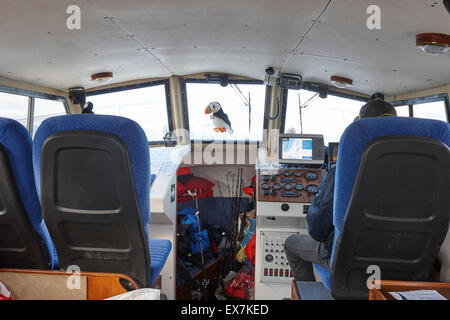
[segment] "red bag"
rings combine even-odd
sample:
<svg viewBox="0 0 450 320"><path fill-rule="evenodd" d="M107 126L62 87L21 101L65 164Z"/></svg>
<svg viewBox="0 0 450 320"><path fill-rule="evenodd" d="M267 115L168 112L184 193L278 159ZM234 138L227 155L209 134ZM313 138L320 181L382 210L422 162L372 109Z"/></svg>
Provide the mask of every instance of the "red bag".
<svg viewBox="0 0 450 320"><path fill-rule="evenodd" d="M197 192L199 190L204 190L202 191L208 190L213 188L214 184L208 180L200 177L193 177L187 181L184 185L185 189L194 192L197 188Z"/></svg>
<svg viewBox="0 0 450 320"><path fill-rule="evenodd" d="M251 262L252 262L253 266L255 265L255 247L256 237L256 233L255 233L247 244L244 249L246 255Z"/></svg>
<svg viewBox="0 0 450 320"><path fill-rule="evenodd" d="M180 175L190 174L191 172L190 168L188 167L182 167L184 168L179 168L177 174Z"/></svg>
<svg viewBox="0 0 450 320"><path fill-rule="evenodd" d="M200 199L206 198L213 197L213 190L211 189L208 190L202 191L197 191L197 198ZM180 194L178 194L177 198L177 202L179 203L183 202L190 201L194 200L192 196L188 195L186 190L186 194L182 195Z"/></svg>
<svg viewBox="0 0 450 320"><path fill-rule="evenodd" d="M225 287L225 292L227 296L242 299L248 299L248 295L247 293L249 289L254 288L254 277L251 275L250 275L243 272L239 273L237 277Z"/></svg>

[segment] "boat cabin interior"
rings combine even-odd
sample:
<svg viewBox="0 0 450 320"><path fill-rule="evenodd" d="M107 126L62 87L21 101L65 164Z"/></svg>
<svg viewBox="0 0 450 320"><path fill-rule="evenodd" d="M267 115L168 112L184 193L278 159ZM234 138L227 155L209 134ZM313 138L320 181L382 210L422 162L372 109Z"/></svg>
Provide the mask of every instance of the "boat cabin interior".
<svg viewBox="0 0 450 320"><path fill-rule="evenodd" d="M262 0L258 1L220 0L131 0L0 0L0 300L98 300L102 299L195 300L342 300L450 299L450 119L450 0Z"/></svg>

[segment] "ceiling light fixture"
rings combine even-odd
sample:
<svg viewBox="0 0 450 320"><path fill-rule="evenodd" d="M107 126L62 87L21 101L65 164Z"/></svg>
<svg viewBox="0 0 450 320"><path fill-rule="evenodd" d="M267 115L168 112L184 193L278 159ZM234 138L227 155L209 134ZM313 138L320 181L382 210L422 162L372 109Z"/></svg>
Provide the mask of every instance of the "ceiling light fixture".
<svg viewBox="0 0 450 320"><path fill-rule="evenodd" d="M424 53L432 55L441 55L449 52L450 44L450 35L437 33L423 33L416 36L416 44Z"/></svg>
<svg viewBox="0 0 450 320"><path fill-rule="evenodd" d="M353 84L353 80L344 77L336 76L331 76L331 81L335 87L336 86L338 88L345 88Z"/></svg>
<svg viewBox="0 0 450 320"><path fill-rule="evenodd" d="M105 83L109 81L113 78L113 73L111 72L101 72L103 73L98 73L91 75L91 80L96 82L99 83Z"/></svg>

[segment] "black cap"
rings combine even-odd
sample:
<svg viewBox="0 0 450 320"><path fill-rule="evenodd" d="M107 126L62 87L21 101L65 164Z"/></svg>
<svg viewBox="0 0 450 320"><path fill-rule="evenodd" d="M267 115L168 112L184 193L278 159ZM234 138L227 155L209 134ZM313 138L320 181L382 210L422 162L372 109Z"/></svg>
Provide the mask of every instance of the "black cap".
<svg viewBox="0 0 450 320"><path fill-rule="evenodd" d="M359 116L360 119L365 118L378 117L393 116L397 116L397 114L396 110L391 104L381 100L372 100L374 101L370 101L362 107L360 111Z"/></svg>

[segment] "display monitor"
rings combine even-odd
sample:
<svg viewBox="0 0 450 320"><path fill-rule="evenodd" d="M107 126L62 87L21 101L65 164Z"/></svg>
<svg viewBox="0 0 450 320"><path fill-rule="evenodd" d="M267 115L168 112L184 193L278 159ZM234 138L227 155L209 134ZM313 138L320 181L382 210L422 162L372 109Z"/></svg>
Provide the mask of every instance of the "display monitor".
<svg viewBox="0 0 450 320"><path fill-rule="evenodd" d="M321 166L324 162L324 142L323 135L314 135L292 134L281 134L279 138L279 162L283 164L292 164Z"/></svg>

